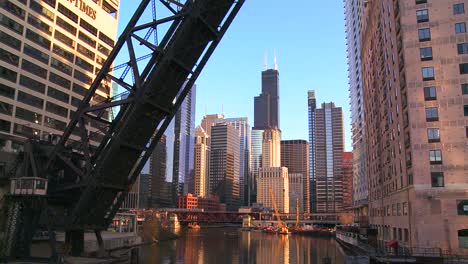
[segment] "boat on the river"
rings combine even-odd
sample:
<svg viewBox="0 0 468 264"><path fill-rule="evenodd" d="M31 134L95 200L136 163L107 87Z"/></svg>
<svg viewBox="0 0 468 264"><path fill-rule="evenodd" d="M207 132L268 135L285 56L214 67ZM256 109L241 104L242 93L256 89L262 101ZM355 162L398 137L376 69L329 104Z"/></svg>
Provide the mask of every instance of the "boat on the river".
<svg viewBox="0 0 468 264"><path fill-rule="evenodd" d="M316 236L322 236L327 237L332 236L334 235L334 231L331 229L326 228L306 227L299 227L295 228L290 228L289 231L293 234L297 235Z"/></svg>
<svg viewBox="0 0 468 264"><path fill-rule="evenodd" d="M201 228L199 224L197 223L189 223L188 226L189 229L197 229L197 230Z"/></svg>

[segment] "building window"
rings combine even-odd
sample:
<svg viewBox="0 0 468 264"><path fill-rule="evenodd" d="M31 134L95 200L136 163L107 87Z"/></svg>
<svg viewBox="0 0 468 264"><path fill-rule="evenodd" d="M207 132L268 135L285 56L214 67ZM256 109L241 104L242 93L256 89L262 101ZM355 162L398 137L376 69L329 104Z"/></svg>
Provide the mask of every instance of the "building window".
<svg viewBox="0 0 468 264"><path fill-rule="evenodd" d="M0 120L0 131L6 132L9 133L10 131L11 126L11 122L4 120ZM1 171L2 173L0 175L3 176L4 176L4 166ZM5 147L4 146L0 147L1 148Z"/></svg>
<svg viewBox="0 0 468 264"><path fill-rule="evenodd" d="M468 72L468 63L464 63L459 65L460 74L467 74Z"/></svg>
<svg viewBox="0 0 468 264"><path fill-rule="evenodd" d="M86 48L80 44L78 44L77 51L82 54L91 59L92 60L94 60L95 56L94 52L93 52L90 50Z"/></svg>
<svg viewBox="0 0 468 264"><path fill-rule="evenodd" d="M44 15L44 17L45 17L51 21L54 21L54 13L41 5L39 2L32 0L31 0L30 4L30 8L40 14Z"/></svg>
<svg viewBox="0 0 468 264"><path fill-rule="evenodd" d="M444 187L444 176L443 172L431 172L431 183L432 187Z"/></svg>
<svg viewBox="0 0 468 264"><path fill-rule="evenodd" d="M61 4L59 3L58 7L58 11L74 22L77 23L78 23L78 15L77 15L73 12Z"/></svg>
<svg viewBox="0 0 468 264"><path fill-rule="evenodd" d="M103 41L105 43L112 47L114 47L114 40L113 40L109 37L101 32L99 32L99 39Z"/></svg>
<svg viewBox="0 0 468 264"><path fill-rule="evenodd" d="M16 107L16 112L15 116L20 119L31 122L32 123L38 124L41 125L42 115L19 107Z"/></svg>
<svg viewBox="0 0 468 264"><path fill-rule="evenodd" d="M25 27L14 20L0 13L0 24L4 26L21 35L22 35L24 28Z"/></svg>
<svg viewBox="0 0 468 264"><path fill-rule="evenodd" d="M71 82L70 80L52 72L50 72L49 75L49 81L62 87L70 90Z"/></svg>
<svg viewBox="0 0 468 264"><path fill-rule="evenodd" d="M36 92L44 94L45 92L45 84L42 83L26 76L24 75L20 75L20 85L22 85L22 86L30 89Z"/></svg>
<svg viewBox="0 0 468 264"><path fill-rule="evenodd" d="M60 116L67 118L68 112L68 110L67 109L56 104L50 102L46 102L46 111L53 113Z"/></svg>
<svg viewBox="0 0 468 264"><path fill-rule="evenodd" d="M74 49L75 43L73 40L64 34L56 30L55 31L54 38L60 41L70 47L70 48Z"/></svg>
<svg viewBox="0 0 468 264"><path fill-rule="evenodd" d="M425 108L426 114L426 121L430 122L433 121L437 121L439 120L438 115L438 108L436 107Z"/></svg>
<svg viewBox="0 0 468 264"><path fill-rule="evenodd" d="M100 44L98 44L98 51L99 51L105 55L109 56L108 55L110 54L110 50L102 45Z"/></svg>
<svg viewBox="0 0 468 264"><path fill-rule="evenodd" d="M3 1L1 5L3 9L7 10L7 11L23 20L25 18L25 14L26 12L21 8L17 6L9 1Z"/></svg>
<svg viewBox="0 0 468 264"><path fill-rule="evenodd" d="M87 89L82 86L75 83L73 83L73 89L72 87L73 92L77 93L78 94L83 96L87 94L88 89Z"/></svg>
<svg viewBox="0 0 468 264"><path fill-rule="evenodd" d="M50 97L68 104L69 100L69 95L61 91L51 87L48 87L47 94Z"/></svg>
<svg viewBox="0 0 468 264"><path fill-rule="evenodd" d="M464 105L464 116L468 116L468 105Z"/></svg>
<svg viewBox="0 0 468 264"><path fill-rule="evenodd" d="M427 22L429 21L429 17L428 10L426 9L422 10L418 10L416 11L417 21L418 23Z"/></svg>
<svg viewBox="0 0 468 264"><path fill-rule="evenodd" d="M25 43L24 46L23 52L33 58L47 65L49 62L49 55Z"/></svg>
<svg viewBox="0 0 468 264"><path fill-rule="evenodd" d="M456 23L455 26L455 31L457 34L460 33L465 33L466 31L466 23L464 22L460 23Z"/></svg>
<svg viewBox="0 0 468 264"><path fill-rule="evenodd" d="M468 215L468 200L461 200L457 201L457 207L458 215Z"/></svg>
<svg viewBox="0 0 468 264"><path fill-rule="evenodd" d="M49 50L51 45L51 41L47 39L39 34L29 29L27 29L26 34L26 38L37 44L46 49Z"/></svg>
<svg viewBox="0 0 468 264"><path fill-rule="evenodd" d="M418 29L418 33L419 39L420 42L429 41L431 40L431 35L430 30L429 28L426 28L422 29Z"/></svg>
<svg viewBox="0 0 468 264"><path fill-rule="evenodd" d="M468 84L463 84L461 85L462 93L463 94L468 94Z"/></svg>
<svg viewBox="0 0 468 264"><path fill-rule="evenodd" d="M426 47L424 48L420 48L420 55L421 61L423 61L432 60L433 56L432 55L432 48L430 47Z"/></svg>
<svg viewBox="0 0 468 264"><path fill-rule="evenodd" d="M440 137L439 128L428 128L427 130L428 142L431 143L436 142L440 142Z"/></svg>
<svg viewBox="0 0 468 264"><path fill-rule="evenodd" d="M53 46L53 52L58 55L60 56L68 61L73 63L74 57L73 53L69 52L65 50L59 46L55 44Z"/></svg>
<svg viewBox="0 0 468 264"><path fill-rule="evenodd" d="M458 54L468 54L468 43L461 43L457 45L458 47Z"/></svg>
<svg viewBox="0 0 468 264"><path fill-rule="evenodd" d="M403 215L408 215L408 203L407 202L403 202L403 207L402 205L403 209Z"/></svg>
<svg viewBox="0 0 468 264"><path fill-rule="evenodd" d="M63 19L59 17L57 17L57 19L56 24L60 26L60 27L64 29L68 32L75 36L76 36L77 29L73 26L67 22Z"/></svg>
<svg viewBox="0 0 468 264"><path fill-rule="evenodd" d="M58 70L63 73L68 74L66 75L71 75L72 73L72 68L69 64L59 61L58 59L52 58L51 63L51 67L52 67Z"/></svg>
<svg viewBox="0 0 468 264"><path fill-rule="evenodd" d="M459 247L462 248L468 248L468 229L463 229L465 230L460 230L458 231Z"/></svg>
<svg viewBox="0 0 468 264"><path fill-rule="evenodd" d="M44 100L29 94L19 91L18 94L17 101L21 102L21 103L35 107L41 109L43 108L43 104Z"/></svg>
<svg viewBox="0 0 468 264"><path fill-rule="evenodd" d="M90 24L85 21L86 20L81 19L80 22L80 26L84 29L88 31L90 33L95 36L97 36L97 28L96 28Z"/></svg>
<svg viewBox="0 0 468 264"><path fill-rule="evenodd" d="M13 106L7 103L3 102L0 101L0 113L10 116L12 115L13 111Z"/></svg>
<svg viewBox="0 0 468 264"><path fill-rule="evenodd" d="M0 49L0 60L1 60L10 64L15 65L13 66L18 66L19 64L19 56L16 55L8 51L1 48Z"/></svg>
<svg viewBox="0 0 468 264"><path fill-rule="evenodd" d="M0 32L0 42L7 45L8 46L17 50L20 50L21 48L21 41L1 31Z"/></svg>
<svg viewBox="0 0 468 264"><path fill-rule="evenodd" d="M50 36L51 34L52 36L52 27L46 23L35 17L30 14L28 16L28 23L36 28Z"/></svg>
<svg viewBox="0 0 468 264"><path fill-rule="evenodd" d="M94 49L95 47L96 49L96 42L95 40L84 33L80 31L79 32L78 36L79 38L79 39L86 43Z"/></svg>
<svg viewBox="0 0 468 264"><path fill-rule="evenodd" d="M0 96L2 96L8 98L13 99L15 95L15 89L11 87L4 84L0 83Z"/></svg>
<svg viewBox="0 0 468 264"><path fill-rule="evenodd" d="M436 100L437 98L436 91L436 87L432 86L433 87L424 87L424 97L426 101Z"/></svg>
<svg viewBox="0 0 468 264"><path fill-rule="evenodd" d="M66 127L67 124L66 123L50 117L46 116L45 115L44 125L47 127L61 131L64 131Z"/></svg>
<svg viewBox="0 0 468 264"><path fill-rule="evenodd" d="M429 152L430 160L430 164L434 165L435 164L442 164L442 157L441 150L430 150Z"/></svg>
<svg viewBox="0 0 468 264"><path fill-rule="evenodd" d="M460 14L464 14L465 10L464 12L464 3L457 3L459 4L454 4L453 7L453 14L455 15Z"/></svg>
<svg viewBox="0 0 468 264"><path fill-rule="evenodd" d="M44 78L44 79L47 78L47 70L27 60L23 59L22 62L22 69L37 76Z"/></svg>
<svg viewBox="0 0 468 264"><path fill-rule="evenodd" d="M423 67L422 70L422 75L423 81L435 80L434 68L432 67ZM467 65L467 70L468 68L468 63Z"/></svg>

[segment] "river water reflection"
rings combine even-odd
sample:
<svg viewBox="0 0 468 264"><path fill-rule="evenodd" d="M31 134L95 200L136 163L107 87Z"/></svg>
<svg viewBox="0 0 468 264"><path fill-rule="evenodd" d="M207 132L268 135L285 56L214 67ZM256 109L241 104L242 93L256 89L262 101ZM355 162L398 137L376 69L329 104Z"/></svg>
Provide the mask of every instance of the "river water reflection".
<svg viewBox="0 0 468 264"><path fill-rule="evenodd" d="M179 240L163 242L140 248L139 257L139 263L181 263L187 264L224 263L264 263L268 264L285 263L304 263L319 264L326 263L323 258L330 258L330 263L344 263L344 254L337 243L333 239L325 238L320 238L292 235L276 235L259 232L246 232L236 228L205 228L207 229L193 230L191 229L182 231L182 236Z"/></svg>

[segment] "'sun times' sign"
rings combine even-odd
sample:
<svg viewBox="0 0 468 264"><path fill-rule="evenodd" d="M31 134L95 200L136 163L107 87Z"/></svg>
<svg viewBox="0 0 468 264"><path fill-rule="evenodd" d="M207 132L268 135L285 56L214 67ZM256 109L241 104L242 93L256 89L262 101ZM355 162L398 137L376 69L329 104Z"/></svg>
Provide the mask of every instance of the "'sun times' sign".
<svg viewBox="0 0 468 264"><path fill-rule="evenodd" d="M95 10L88 5L82 0L66 0L69 2L73 4L78 8L84 13L88 16L93 19L96 19L96 10Z"/></svg>

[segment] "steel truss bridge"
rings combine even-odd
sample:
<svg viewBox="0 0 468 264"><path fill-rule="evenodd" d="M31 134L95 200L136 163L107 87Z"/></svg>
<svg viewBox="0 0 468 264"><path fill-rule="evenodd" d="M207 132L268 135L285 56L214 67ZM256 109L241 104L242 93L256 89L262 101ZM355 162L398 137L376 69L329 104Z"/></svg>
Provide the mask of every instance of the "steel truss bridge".
<svg viewBox="0 0 468 264"><path fill-rule="evenodd" d="M66 233L66 254L79 255L83 252L83 242L85 229L95 231L99 244L103 244L100 232L108 227L138 175L184 99L244 2L244 0L188 0L184 3L174 0L142 0L133 15L76 111L63 134L54 143L31 140L17 162L10 178L28 177L47 180L47 195L28 195L20 190L7 198L8 221L5 228L6 244L3 254L13 259L29 256L31 241L36 229L40 227L51 231L63 229ZM126 92L124 96L99 100L96 91L113 83ZM58 258L55 243L54 232L49 232L54 258ZM114 107L119 107L120 111L113 119L108 116ZM162 38L157 35L160 31L165 32ZM118 64L124 56L123 63Z"/></svg>
<svg viewBox="0 0 468 264"><path fill-rule="evenodd" d="M163 210L137 210L132 212L137 214L139 217L143 216L151 215L157 212L177 215L178 221L181 223L224 223L241 224L243 216L251 216L253 220L277 221L274 213L258 212L248 212L211 211L192 210L182 209L165 209ZM320 213L316 214L309 214L301 220L302 223L315 224L336 225L340 220L339 215L332 213ZM280 218L285 221L295 221L296 217L295 213L284 214L280 213Z"/></svg>

